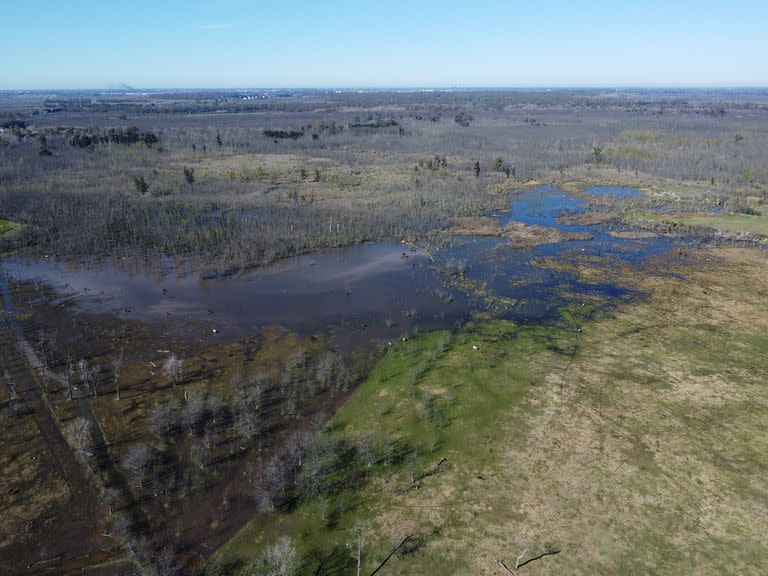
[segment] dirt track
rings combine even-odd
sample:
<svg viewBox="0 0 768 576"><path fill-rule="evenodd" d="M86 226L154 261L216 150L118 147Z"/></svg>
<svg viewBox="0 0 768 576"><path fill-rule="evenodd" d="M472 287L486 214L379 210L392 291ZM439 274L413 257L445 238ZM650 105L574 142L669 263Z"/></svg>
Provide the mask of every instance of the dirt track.
<svg viewBox="0 0 768 576"><path fill-rule="evenodd" d="M68 569L58 569L54 572L46 572L46 560L56 557L55 566L70 566L72 571L79 571L83 564L89 564L95 558L108 559L114 556L114 542L105 541L104 519L98 514L101 506L96 488L87 475L86 471L76 459L45 399L37 375L39 362L31 346L26 340L20 325L15 318L5 274L0 274L0 291L3 305L0 324L0 370L11 397L17 396L24 404L34 421L51 458L51 463L68 487L70 498L66 505L67 523L42 528L33 540L43 541L46 552L46 558L37 557L37 550L29 550L29 554L17 554L14 558L2 559L0 571L16 574L23 573L68 573ZM106 452L99 428L94 427L94 438L102 451Z"/></svg>

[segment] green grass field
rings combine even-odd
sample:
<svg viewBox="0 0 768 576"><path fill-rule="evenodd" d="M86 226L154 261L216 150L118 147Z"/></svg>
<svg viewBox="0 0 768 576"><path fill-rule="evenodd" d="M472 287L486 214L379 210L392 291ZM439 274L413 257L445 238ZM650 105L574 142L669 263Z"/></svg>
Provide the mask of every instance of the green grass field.
<svg viewBox="0 0 768 576"><path fill-rule="evenodd" d="M385 555L393 540L411 531L425 534L426 541L436 537L438 526L431 521L412 525L407 514L410 500L432 490L440 476L453 478L452 489L465 494L473 492L474 472L492 470L496 457L492 451L476 448L501 444L511 433L524 439L523 419L505 422L505 413L512 410L528 413L525 400L543 375L524 360L550 347L567 348L575 341L572 335L559 335L546 328L523 329L511 323L498 321L470 326L457 337L445 332L428 333L396 345L344 407L336 415L328 427L331 433L353 443L360 434L369 434L381 443L397 446L402 454L391 463L376 462L366 483L348 486L329 501L304 504L289 515L271 515L255 520L217 554L219 559L249 558L257 545L264 542L264 535L291 534L314 562L344 545L348 526L359 517L369 518L376 527L377 538L365 563L372 570L377 557ZM465 522L458 517L439 524L444 537L454 530L458 542ZM417 489L410 478L425 473L444 457L448 459L435 475L421 480ZM412 557L420 564L429 559L446 563L425 547ZM457 569L464 563L458 558L449 564ZM322 519L323 514L334 517L332 526Z"/></svg>
<svg viewBox="0 0 768 576"><path fill-rule="evenodd" d="M758 214L730 213L726 214L665 214L646 212L629 212L624 215L624 220L627 224L644 226L649 224L672 223L680 225L710 228L722 232L746 233L761 236L768 236L768 209L757 210Z"/></svg>
<svg viewBox="0 0 768 576"><path fill-rule="evenodd" d="M752 215L739 213L735 213L720 215L683 215L675 217L676 221L688 225L709 227L728 232L745 232L764 236L768 236L768 210L764 209L762 213L758 215Z"/></svg>

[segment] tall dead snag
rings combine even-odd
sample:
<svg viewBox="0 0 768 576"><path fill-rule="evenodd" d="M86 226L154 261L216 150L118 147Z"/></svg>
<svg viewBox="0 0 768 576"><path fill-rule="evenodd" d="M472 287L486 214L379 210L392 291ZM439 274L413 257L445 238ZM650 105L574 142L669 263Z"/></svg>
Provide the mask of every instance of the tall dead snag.
<svg viewBox="0 0 768 576"><path fill-rule="evenodd" d="M349 530L349 538L347 542L347 546L352 552L355 558L357 567L356 574L360 576L361 570L362 558L366 547L370 539L372 531L369 523L362 520L357 520Z"/></svg>
<svg viewBox="0 0 768 576"><path fill-rule="evenodd" d="M121 347L120 355L112 361L113 375L113 379L115 387L115 394L117 399L120 400L120 387L119 387L121 372L122 367L124 358L124 351Z"/></svg>

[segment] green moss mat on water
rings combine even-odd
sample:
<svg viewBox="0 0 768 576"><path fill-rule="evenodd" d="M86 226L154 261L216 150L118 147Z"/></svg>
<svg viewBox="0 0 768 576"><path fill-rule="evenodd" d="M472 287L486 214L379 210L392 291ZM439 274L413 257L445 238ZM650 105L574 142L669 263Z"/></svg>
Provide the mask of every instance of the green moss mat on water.
<svg viewBox="0 0 768 576"><path fill-rule="evenodd" d="M0 235L2 235L16 231L20 230L23 226L23 225L5 220L0 220Z"/></svg>

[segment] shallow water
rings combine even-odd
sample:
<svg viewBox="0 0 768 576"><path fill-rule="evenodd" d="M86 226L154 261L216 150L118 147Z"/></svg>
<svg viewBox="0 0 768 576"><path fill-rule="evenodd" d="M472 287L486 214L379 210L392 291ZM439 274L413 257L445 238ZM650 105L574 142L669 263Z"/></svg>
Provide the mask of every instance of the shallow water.
<svg viewBox="0 0 768 576"><path fill-rule="evenodd" d="M90 312L113 312L124 318L166 322L175 318L191 320L222 335L239 336L265 325L280 325L304 334L330 330L368 338L392 338L417 322L429 326L436 319L442 323L455 320L466 308L466 296L453 292L454 303L444 302L433 293L440 285L438 272L425 254L393 242L381 242L325 251L284 260L275 265L224 278L203 279L193 265L172 260L150 263L104 261L72 262L49 259L14 259L3 264L12 276L22 280L33 280L53 286L81 309Z"/></svg>
<svg viewBox="0 0 768 576"><path fill-rule="evenodd" d="M568 260L584 256L608 256L634 262L668 251L673 242L665 238L631 240L614 238L594 227L557 223L558 216L583 210L586 203L550 185L513 194L508 212L499 217L502 225L513 220L575 232L591 232L595 240L563 242L524 250L511 248L503 238L460 238L454 247L441 251L432 263L426 254L395 242L378 242L290 258L272 266L225 278L201 279L201 271L194 264L168 259L150 262L89 260L76 262L17 257L3 261L3 266L15 279L47 283L81 310L92 312L113 312L124 318L167 323L178 317L197 324L204 330L238 337L264 325L280 325L303 334L330 332L339 340L354 344L372 340L390 340L417 325L421 328L449 326L466 319L474 309L489 307L487 296L504 298L504 304L496 309L497 315L522 320L539 320L554 316L565 295L597 294L620 298L626 291L609 284L587 284L567 273L547 270L532 263L538 258L553 257ZM619 188L592 188L588 194L610 194L620 198L633 198L639 191ZM444 272L455 262L467 262L466 282L458 282Z"/></svg>

